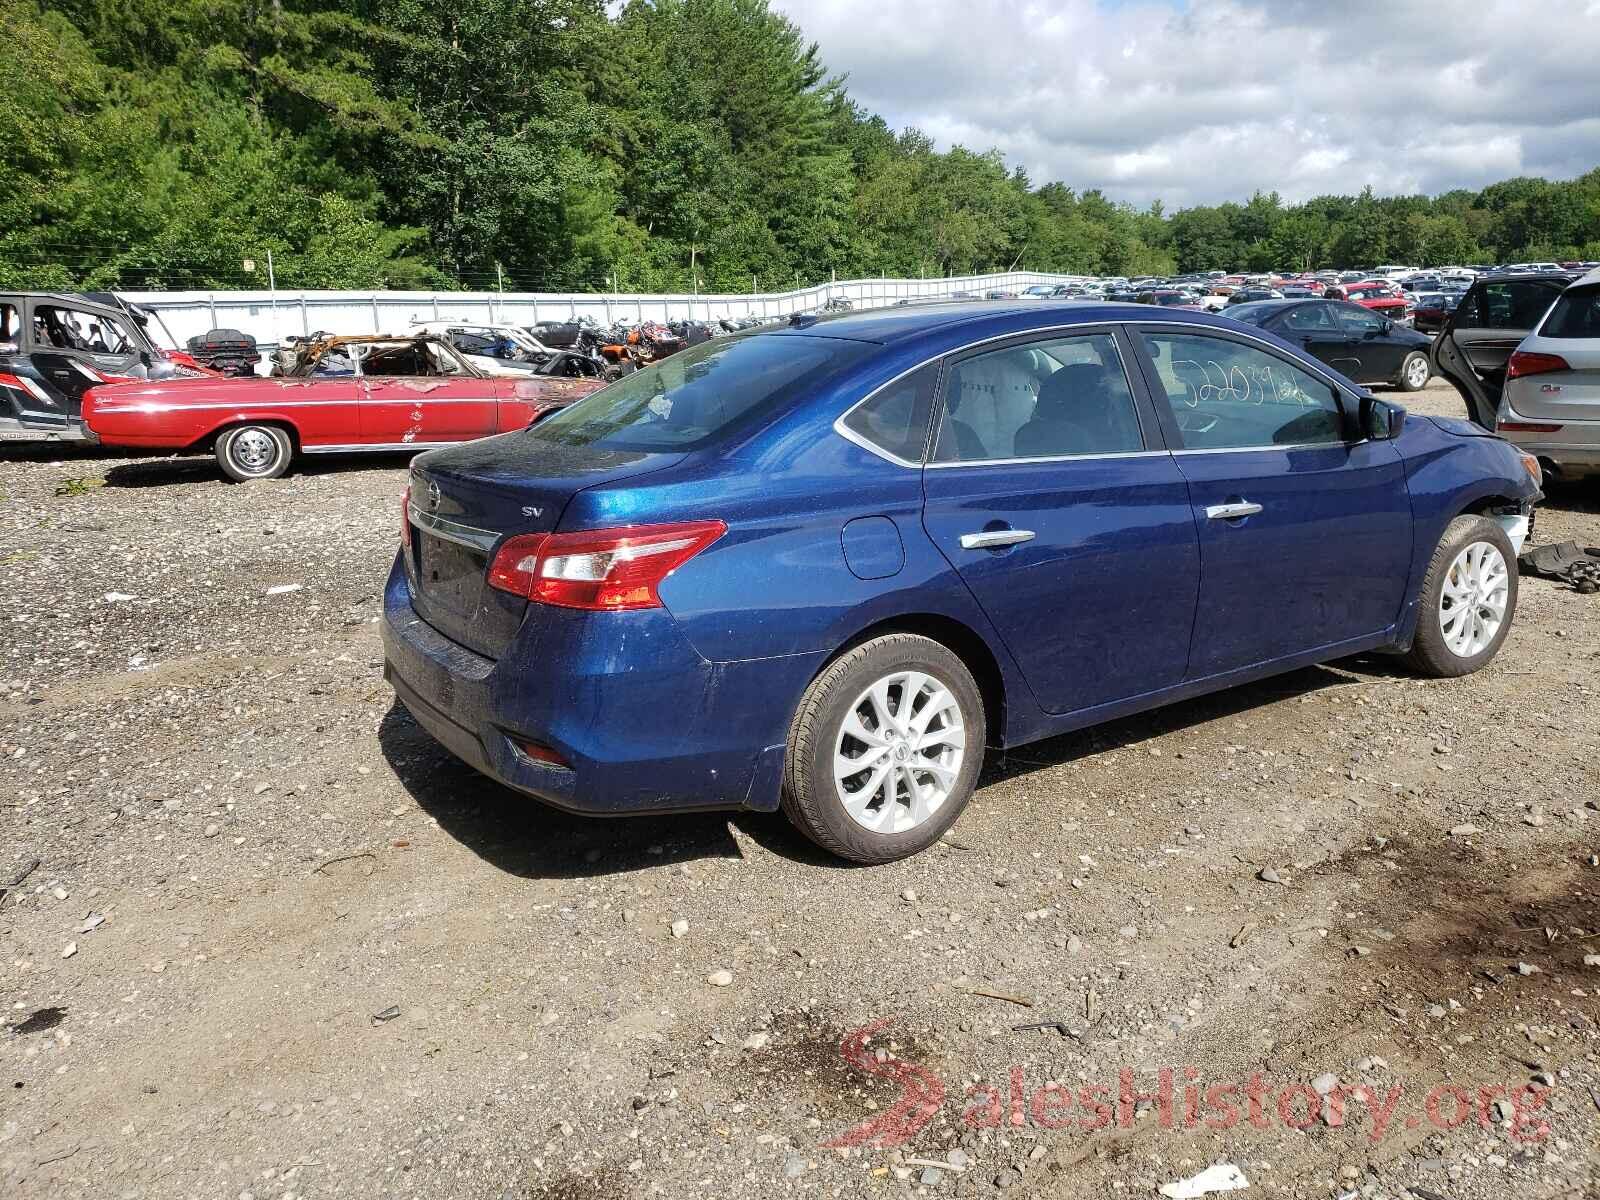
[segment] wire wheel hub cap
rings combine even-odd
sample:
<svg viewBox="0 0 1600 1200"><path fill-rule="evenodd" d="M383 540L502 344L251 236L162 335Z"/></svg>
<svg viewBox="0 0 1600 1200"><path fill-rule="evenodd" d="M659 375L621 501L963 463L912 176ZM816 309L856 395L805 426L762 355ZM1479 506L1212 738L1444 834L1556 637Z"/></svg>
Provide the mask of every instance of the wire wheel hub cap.
<svg viewBox="0 0 1600 1200"><path fill-rule="evenodd" d="M1509 598L1509 573L1505 558L1497 547L1487 542L1473 542L1463 549L1451 564L1441 589L1438 616L1443 640L1452 653L1463 658L1471 658L1482 652L1494 640L1505 620Z"/></svg>
<svg viewBox="0 0 1600 1200"><path fill-rule="evenodd" d="M230 447L231 455L240 468L248 472L257 472L272 467L279 449L273 438L266 433L255 429L249 429L235 436Z"/></svg>
<svg viewBox="0 0 1600 1200"><path fill-rule="evenodd" d="M836 739L834 761L835 788L846 813L860 826L880 834L901 834L924 824L943 808L954 790L965 756L965 727L959 700L945 683L924 671L906 670L887 674L862 691L848 710Z"/></svg>

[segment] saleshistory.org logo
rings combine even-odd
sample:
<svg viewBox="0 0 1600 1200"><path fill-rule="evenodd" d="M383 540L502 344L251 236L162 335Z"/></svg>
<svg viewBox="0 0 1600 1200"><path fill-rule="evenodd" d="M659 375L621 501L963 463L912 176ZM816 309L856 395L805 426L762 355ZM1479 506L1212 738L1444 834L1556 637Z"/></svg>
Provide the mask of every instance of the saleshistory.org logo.
<svg viewBox="0 0 1600 1200"><path fill-rule="evenodd" d="M1137 1075L1130 1067L1119 1070L1115 1083L1071 1085L1054 1081L1030 1088L1022 1067L1011 1067L1006 1086L976 1084L964 1090L960 1121L972 1128L1022 1127L1089 1132L1110 1128L1130 1129L1147 1109L1162 1130L1231 1130L1246 1125L1262 1131L1278 1124L1296 1131L1320 1123L1337 1129L1365 1114L1368 1138L1376 1144L1395 1128L1449 1130L1471 1122L1485 1128L1503 1122L1511 1136L1521 1142L1542 1142L1551 1132L1542 1114L1549 1088L1532 1085L1487 1084L1471 1088L1455 1084L1438 1084L1424 1093L1420 1112L1403 1107L1406 1089L1401 1083L1382 1089L1363 1083L1319 1089L1305 1082L1273 1083L1258 1074L1237 1082L1206 1082L1196 1067L1164 1067ZM901 1095L891 1106L824 1143L830 1147L896 1147L909 1141L946 1105L947 1088L930 1069L887 1054L881 1060L868 1043L893 1021L889 1017L851 1032L841 1043L840 1054L855 1068L898 1084Z"/></svg>

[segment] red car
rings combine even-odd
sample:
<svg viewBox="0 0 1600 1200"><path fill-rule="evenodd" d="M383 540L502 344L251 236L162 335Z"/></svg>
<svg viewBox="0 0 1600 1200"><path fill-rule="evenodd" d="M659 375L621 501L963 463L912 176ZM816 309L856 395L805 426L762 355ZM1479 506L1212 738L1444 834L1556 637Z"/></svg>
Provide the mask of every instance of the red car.
<svg viewBox="0 0 1600 1200"><path fill-rule="evenodd" d="M334 337L309 346L288 376L146 381L96 386L84 393L82 414L90 438L107 445L181 452L212 451L225 474L238 481L282 476L297 454L419 450L524 428L539 417L605 386L605 380L568 377L565 352L521 376L490 376L471 364L445 340L431 335Z"/></svg>
<svg viewBox="0 0 1600 1200"><path fill-rule="evenodd" d="M1348 300L1375 311L1398 322L1406 318L1408 305L1403 295L1390 282L1379 280L1369 280L1332 286L1324 293L1325 298Z"/></svg>

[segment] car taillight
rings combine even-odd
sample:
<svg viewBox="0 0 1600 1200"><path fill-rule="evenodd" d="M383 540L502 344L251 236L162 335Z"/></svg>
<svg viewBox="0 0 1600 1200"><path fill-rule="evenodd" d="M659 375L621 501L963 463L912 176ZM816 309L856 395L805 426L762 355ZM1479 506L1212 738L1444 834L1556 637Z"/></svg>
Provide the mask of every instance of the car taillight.
<svg viewBox="0 0 1600 1200"><path fill-rule="evenodd" d="M1518 351L1512 354L1508 362L1507 373L1507 380L1544 373L1569 370L1569 365L1565 359L1557 355L1533 352Z"/></svg>
<svg viewBox="0 0 1600 1200"><path fill-rule="evenodd" d="M401 537L402 547L408 554L412 546L411 522L409 513L410 503L410 490L409 486L405 489L402 499L402 522Z"/></svg>
<svg viewBox="0 0 1600 1200"><path fill-rule="evenodd" d="M1497 420L1496 427L1496 432L1541 433L1551 433L1559 431L1563 428L1562 424Z"/></svg>
<svg viewBox="0 0 1600 1200"><path fill-rule="evenodd" d="M504 541L489 568L488 581L495 588L535 601L565 607L593 610L625 610L661 607L658 587L672 572L720 538L727 530L723 521L696 521L570 533L517 535Z"/></svg>

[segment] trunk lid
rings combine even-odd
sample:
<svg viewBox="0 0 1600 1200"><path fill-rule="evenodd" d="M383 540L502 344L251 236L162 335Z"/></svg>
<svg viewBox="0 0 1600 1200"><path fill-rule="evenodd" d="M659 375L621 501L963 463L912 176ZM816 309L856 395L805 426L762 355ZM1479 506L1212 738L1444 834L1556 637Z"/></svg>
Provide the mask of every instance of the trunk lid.
<svg viewBox="0 0 1600 1200"><path fill-rule="evenodd" d="M524 619L528 601L487 586L487 571L496 546L506 535L554 531L572 497L582 489L660 470L681 460L683 454L616 450L567 445L534 439L519 431L424 454L415 459L410 472L412 547L406 565L417 615L443 635L482 656L500 658Z"/></svg>

